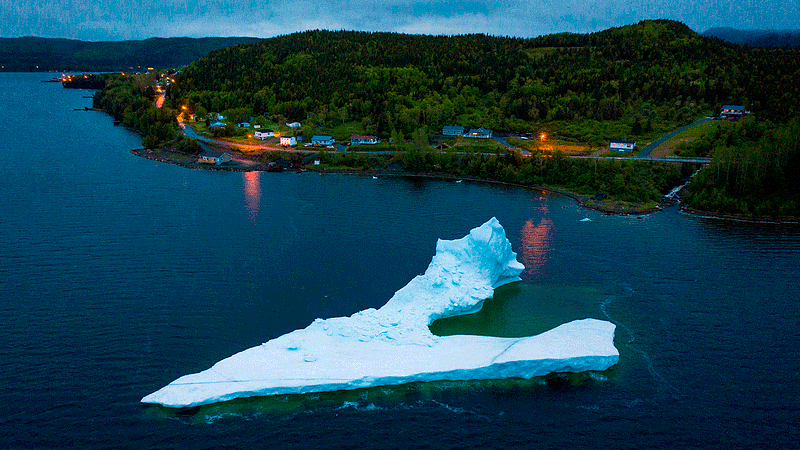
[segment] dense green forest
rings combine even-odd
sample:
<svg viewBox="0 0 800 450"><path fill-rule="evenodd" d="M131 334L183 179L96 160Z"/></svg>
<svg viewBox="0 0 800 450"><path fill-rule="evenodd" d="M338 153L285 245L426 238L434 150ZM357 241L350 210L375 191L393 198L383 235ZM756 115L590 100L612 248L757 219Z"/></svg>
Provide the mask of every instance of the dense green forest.
<svg viewBox="0 0 800 450"><path fill-rule="evenodd" d="M164 109L154 109L146 75L111 76L95 98L95 106L108 110L127 125L143 130L146 146L153 147L176 138L174 118L183 107L201 117L217 111L233 122L242 118L269 117L272 122L302 121L304 134L321 134L340 126L400 142L411 139L413 149L398 157L407 170L444 173L563 187L584 194L600 191L614 198L638 202L650 201L680 175L676 168L653 166L646 171L631 164L571 160L558 154L549 159L537 154L514 163L516 156L438 156L424 146L444 125L483 126L503 133L543 132L594 146L607 145L609 139L625 138L648 142L669 131L705 115L715 114L723 104L743 104L752 114L732 126L720 127L678 147L679 155L712 157L713 163L694 178L687 201L692 207L726 213L798 216L797 118L800 113L800 50L749 48L698 35L680 22L648 21L590 34L558 34L529 39L472 35L446 37L360 32L308 31L214 51L173 75ZM374 156L329 156L332 165L379 167Z"/></svg>
<svg viewBox="0 0 800 450"><path fill-rule="evenodd" d="M784 124L759 123L749 117L725 132L720 129L699 138L689 150L713 154L712 164L702 169L692 181L690 190L684 199L690 207L701 210L734 215L781 218L791 217L800 219L800 119L796 118Z"/></svg>
<svg viewBox="0 0 800 450"><path fill-rule="evenodd" d="M243 108L252 115L277 114L292 120L310 120L330 126L349 121L361 121L365 133L390 136L395 129L407 136L422 126L433 132L445 125L479 126L514 132L535 132L545 127L564 136L600 145L614 138L637 138L663 132L717 110L723 104L743 104L763 119L780 120L797 115L800 86L795 82L800 60L798 51L752 49L701 36L679 22L649 21L590 34L558 34L529 39L480 36L423 36L386 33L311 31L268 39L258 43L218 50L185 68L168 95L174 107L179 104L210 113Z"/></svg>
<svg viewBox="0 0 800 450"><path fill-rule="evenodd" d="M176 119L179 112L167 106L159 108L155 105L156 87L166 73L157 71L144 73L123 74L113 73L79 76L64 80L63 85L69 88L87 88L100 89L93 95L93 106L107 112L124 125L139 131L143 134L143 145L147 148L153 148L166 143L173 146L197 148L195 144L190 144L179 135Z"/></svg>
<svg viewBox="0 0 800 450"><path fill-rule="evenodd" d="M97 42L89 42L76 40L30 37L0 38L0 71L11 72L70 71L104 72L152 68L174 68L186 65L216 49L247 43L258 42L257 38L155 38L140 40Z"/></svg>

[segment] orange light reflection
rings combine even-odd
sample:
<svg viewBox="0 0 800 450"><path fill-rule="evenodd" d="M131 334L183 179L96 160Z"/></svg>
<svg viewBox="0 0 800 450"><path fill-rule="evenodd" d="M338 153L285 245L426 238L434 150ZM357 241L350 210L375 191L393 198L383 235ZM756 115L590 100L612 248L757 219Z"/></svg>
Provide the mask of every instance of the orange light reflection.
<svg viewBox="0 0 800 450"><path fill-rule="evenodd" d="M251 171L249 172L242 172L244 183L245 205L247 212L248 210L249 217L255 226L261 196L260 179L260 172L256 171Z"/></svg>
<svg viewBox="0 0 800 450"><path fill-rule="evenodd" d="M534 278L542 274L547 262L549 259L548 253L552 250L552 238L553 226L552 221L546 217L540 220L538 224L534 224L534 220L530 219L525 223L521 231L521 254L525 268L522 274L523 278Z"/></svg>

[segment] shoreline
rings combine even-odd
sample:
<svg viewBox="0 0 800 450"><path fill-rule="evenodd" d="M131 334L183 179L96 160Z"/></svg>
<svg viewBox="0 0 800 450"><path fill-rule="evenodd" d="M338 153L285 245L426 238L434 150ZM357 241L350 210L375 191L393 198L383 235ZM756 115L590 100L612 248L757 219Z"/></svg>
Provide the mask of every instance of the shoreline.
<svg viewBox="0 0 800 450"><path fill-rule="evenodd" d="M759 224L784 225L800 225L800 220L792 217L774 218L770 217L748 216L741 216L698 210L691 208L687 206L681 205L680 208L681 213L698 218L748 223Z"/></svg>
<svg viewBox="0 0 800 450"><path fill-rule="evenodd" d="M365 175L375 175L424 178L456 181L459 180L542 191L565 196L571 198L581 207L606 214L626 216L651 214L662 210L663 202L655 207L645 208L617 202L610 206L600 204L589 196L578 194L558 188L525 185L494 180L471 177L459 177L451 174L353 170L313 169L304 168L292 170L298 173L308 172ZM147 159L179 166L187 169L217 171L240 172L260 171L265 172L276 172L267 163L256 161L243 156L234 161L234 165L217 166L201 164L195 161L183 161L168 155L180 154L167 149L156 151L149 149L130 149L131 154ZM699 218L748 223L780 225L800 225L800 220L790 217L780 218L749 216L740 216L697 210L681 204L680 213ZM242 159L249 162L243 164Z"/></svg>
<svg viewBox="0 0 800 450"><path fill-rule="evenodd" d="M616 202L609 207L600 204L588 196L575 193L561 189L541 186L533 186L472 177L460 177L448 174L378 171L338 170L324 169L320 170L303 168L292 170L299 173L309 172L324 173L355 174L359 175L366 174L388 176L413 177L458 181L459 180L542 191L565 196L571 198L581 207L606 214L623 215L644 215L663 210L660 206L647 208ZM235 165L218 166L201 164L195 161L189 162L170 157L169 155L179 153L164 149L157 151L146 149L130 149L131 154L147 159L175 165L185 168L196 170L239 172L261 171L266 172L274 172L267 163L241 158L253 163L245 166L241 161L234 160Z"/></svg>

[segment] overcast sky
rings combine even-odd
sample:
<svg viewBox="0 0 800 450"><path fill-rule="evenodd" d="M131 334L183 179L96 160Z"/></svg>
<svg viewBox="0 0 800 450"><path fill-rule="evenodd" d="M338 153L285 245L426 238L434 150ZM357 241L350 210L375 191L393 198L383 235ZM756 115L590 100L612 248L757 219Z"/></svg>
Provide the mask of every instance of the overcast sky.
<svg viewBox="0 0 800 450"><path fill-rule="evenodd" d="M100 41L182 36L196 37L217 36L239 36L268 37L311 29L386 31L420 34L455 34L482 33L499 36L531 37L564 31L582 33L635 23L640 20L664 18L682 21L698 33L713 27L726 26L741 29L800 29L800 0L702 0L681 1L669 0L510 0L503 2L471 0L267 0L0 0L0 37L37 36Z"/></svg>

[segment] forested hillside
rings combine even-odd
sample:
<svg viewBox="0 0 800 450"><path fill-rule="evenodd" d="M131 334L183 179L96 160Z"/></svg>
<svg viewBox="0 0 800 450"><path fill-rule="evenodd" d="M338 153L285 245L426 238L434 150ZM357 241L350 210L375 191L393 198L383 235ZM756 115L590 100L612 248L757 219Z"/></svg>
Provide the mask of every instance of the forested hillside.
<svg viewBox="0 0 800 450"><path fill-rule="evenodd" d="M355 120L363 122L366 133L388 136L395 130L407 135L423 126L435 131L444 125L453 124L520 132L537 130L543 122L568 137L599 144L610 138L630 137L671 128L717 110L723 103L743 104L761 118L780 121L797 114L800 86L796 83L800 51L751 49L700 36L681 23L669 21L649 21L586 35L560 34L524 39L472 35L448 37L356 32L312 31L269 39L258 43L218 50L188 66L168 94L175 107L179 104L211 112L242 108L256 116L267 112L295 120L311 119L329 125Z"/></svg>
<svg viewBox="0 0 800 450"><path fill-rule="evenodd" d="M29 37L20 38L0 38L0 71L14 72L41 71L92 71L96 72L154 68L178 68L193 62L212 51L220 48L260 41L254 38L155 38L138 41L91 42L75 40Z"/></svg>
<svg viewBox="0 0 800 450"><path fill-rule="evenodd" d="M409 171L431 171L518 182L547 184L586 194L598 191L629 202L651 202L681 174L675 167L665 169L647 161L649 172L630 164L609 164L536 153L523 160L512 154L462 158L434 153L428 139L446 125L481 127L512 133L547 131L559 137L584 142L590 147L608 146L609 139L627 138L646 143L702 116L718 113L723 104L744 105L751 113L739 123L724 123L678 147L683 154L713 158L712 164L695 177L686 200L692 207L724 213L800 217L800 149L797 138L800 109L800 50L751 48L701 36L679 22L646 21L636 24L583 35L566 33L527 39L473 35L447 37L358 32L309 31L214 51L171 76L165 107L157 110L150 100L152 82L146 75L110 76L95 99L95 106L108 110L127 125L143 130L145 146L153 148L176 137L175 115L184 110L201 118L215 112L227 117L228 129L239 120L268 120L281 126L288 121L301 121L306 135L341 129L378 136L414 151L397 152L397 158ZM384 162L348 153L343 160L330 163L379 169ZM187 138L169 145L190 148Z"/></svg>

